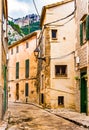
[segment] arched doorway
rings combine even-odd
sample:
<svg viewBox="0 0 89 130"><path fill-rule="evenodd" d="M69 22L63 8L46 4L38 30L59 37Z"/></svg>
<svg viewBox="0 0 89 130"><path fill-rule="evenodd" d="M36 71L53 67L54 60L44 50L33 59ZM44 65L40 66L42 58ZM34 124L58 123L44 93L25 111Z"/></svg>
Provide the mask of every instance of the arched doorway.
<svg viewBox="0 0 89 130"><path fill-rule="evenodd" d="M17 83L16 86L16 100L19 100L19 83Z"/></svg>

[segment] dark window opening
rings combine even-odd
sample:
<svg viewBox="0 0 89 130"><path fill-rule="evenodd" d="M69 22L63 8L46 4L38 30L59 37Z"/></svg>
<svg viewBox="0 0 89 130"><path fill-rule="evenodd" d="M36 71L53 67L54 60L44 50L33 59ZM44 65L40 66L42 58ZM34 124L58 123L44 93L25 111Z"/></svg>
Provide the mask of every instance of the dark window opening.
<svg viewBox="0 0 89 130"><path fill-rule="evenodd" d="M52 30L52 39L57 39L57 30Z"/></svg>
<svg viewBox="0 0 89 130"><path fill-rule="evenodd" d="M58 105L64 105L64 96L58 96Z"/></svg>
<svg viewBox="0 0 89 130"><path fill-rule="evenodd" d="M26 48L30 47L29 46L28 42L26 42Z"/></svg>
<svg viewBox="0 0 89 130"><path fill-rule="evenodd" d="M17 62L16 65L16 79L20 78L19 77L19 62Z"/></svg>
<svg viewBox="0 0 89 130"><path fill-rule="evenodd" d="M44 104L44 94L41 94L41 103Z"/></svg>
<svg viewBox="0 0 89 130"><path fill-rule="evenodd" d="M29 94L29 87L27 82L25 85L25 96L28 96Z"/></svg>
<svg viewBox="0 0 89 130"><path fill-rule="evenodd" d="M67 76L67 65L55 65L55 75L58 76L65 76L63 77Z"/></svg>
<svg viewBox="0 0 89 130"><path fill-rule="evenodd" d="M11 49L11 56L13 53L13 49Z"/></svg>
<svg viewBox="0 0 89 130"><path fill-rule="evenodd" d="M29 59L25 61L25 77L28 78L29 76Z"/></svg>
<svg viewBox="0 0 89 130"><path fill-rule="evenodd" d="M19 51L19 47L17 45L16 49L16 53L20 52Z"/></svg>

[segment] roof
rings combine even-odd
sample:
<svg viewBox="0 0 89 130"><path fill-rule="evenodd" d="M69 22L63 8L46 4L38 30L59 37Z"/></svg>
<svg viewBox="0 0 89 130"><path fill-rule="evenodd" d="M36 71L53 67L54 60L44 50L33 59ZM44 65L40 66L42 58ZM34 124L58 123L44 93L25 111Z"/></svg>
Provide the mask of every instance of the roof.
<svg viewBox="0 0 89 130"><path fill-rule="evenodd" d="M46 9L49 9L55 7L60 6L67 3L74 1L75 0L65 0L60 2L54 3L49 5L43 6L41 14L40 25L42 28L42 22L43 24L44 17L46 13Z"/></svg>
<svg viewBox="0 0 89 130"><path fill-rule="evenodd" d="M36 31L32 33L28 35L27 35L18 41L17 41L12 44L8 46L9 49L21 43L22 42L26 41L28 38L32 38L33 36L37 36L37 32Z"/></svg>

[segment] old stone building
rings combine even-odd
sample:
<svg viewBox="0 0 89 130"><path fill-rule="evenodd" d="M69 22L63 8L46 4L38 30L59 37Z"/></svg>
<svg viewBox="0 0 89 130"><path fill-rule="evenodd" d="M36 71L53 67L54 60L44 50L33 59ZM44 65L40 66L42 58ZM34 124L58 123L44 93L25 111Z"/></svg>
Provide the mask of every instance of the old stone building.
<svg viewBox="0 0 89 130"><path fill-rule="evenodd" d="M76 51L76 76L78 80L75 82L77 82L76 85L76 107L77 111L85 113L88 115L89 115L89 0L76 0L76 20L77 30L76 37L77 35Z"/></svg>
<svg viewBox="0 0 89 130"><path fill-rule="evenodd" d="M0 120L2 119L7 107L7 81L6 83L7 79L7 59L6 61L7 53L7 21L8 17L7 4L7 0L0 0Z"/></svg>
<svg viewBox="0 0 89 130"><path fill-rule="evenodd" d="M40 66L41 66L39 71L41 71L40 74L40 99L40 104L42 104L47 107L51 107L55 108L60 107L71 108L75 108L75 83L74 79L75 73L74 62L74 58L75 54L74 53L75 49L76 37L75 32L76 28L74 15L75 11L75 2L72 0L64 0L66 1L59 2L49 5L43 7L41 17L41 22L42 32L39 37L40 40L39 41L40 46L39 47L40 51L39 58Z"/></svg>
<svg viewBox="0 0 89 130"><path fill-rule="evenodd" d="M38 103L38 97L36 84L37 78L37 68L38 62L34 54L34 51L37 45L37 38L38 32L34 32L26 36L20 40L16 42L9 46L8 50L9 54L8 69L8 74L9 72L8 79L8 100L14 102L31 102Z"/></svg>

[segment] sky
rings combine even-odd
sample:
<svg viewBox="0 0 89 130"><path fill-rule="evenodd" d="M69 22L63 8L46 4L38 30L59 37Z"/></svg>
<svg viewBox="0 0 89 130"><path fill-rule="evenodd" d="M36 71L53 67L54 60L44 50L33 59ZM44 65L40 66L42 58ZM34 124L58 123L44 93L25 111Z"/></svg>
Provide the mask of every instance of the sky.
<svg viewBox="0 0 89 130"><path fill-rule="evenodd" d="M8 15L13 18L14 18L14 19L23 17L27 15L28 14L33 14L31 13L37 14L33 3L33 0L8 0ZM34 0L38 10L39 14L41 14L42 8L45 4L46 5L57 2L62 1L60 0Z"/></svg>

